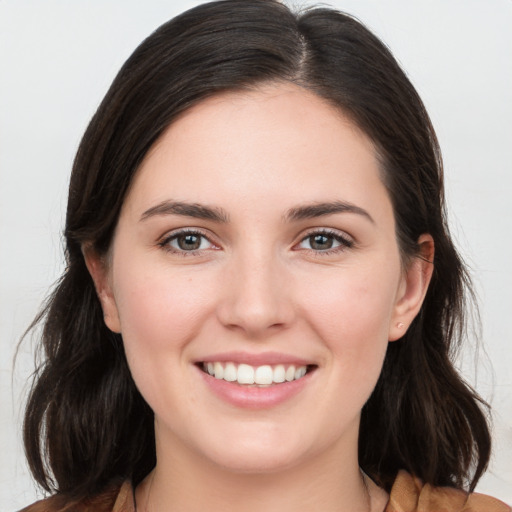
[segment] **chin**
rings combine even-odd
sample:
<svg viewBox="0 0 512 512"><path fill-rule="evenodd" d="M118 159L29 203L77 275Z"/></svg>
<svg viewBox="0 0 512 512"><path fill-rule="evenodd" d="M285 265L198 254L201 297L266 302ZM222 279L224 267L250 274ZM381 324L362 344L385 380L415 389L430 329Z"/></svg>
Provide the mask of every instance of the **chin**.
<svg viewBox="0 0 512 512"><path fill-rule="evenodd" d="M291 453L278 453L274 450L255 449L251 451L237 452L225 454L221 457L215 457L214 463L229 472L241 474L251 474L255 475L276 473L287 470L298 465L303 458Z"/></svg>
<svg viewBox="0 0 512 512"><path fill-rule="evenodd" d="M299 464L305 454L305 443L297 428L294 433L268 428L268 425L250 425L255 428L248 429L244 432L226 432L216 440L209 439L214 442L204 445L203 455L210 459L212 463L228 471L237 473L256 474L279 472Z"/></svg>

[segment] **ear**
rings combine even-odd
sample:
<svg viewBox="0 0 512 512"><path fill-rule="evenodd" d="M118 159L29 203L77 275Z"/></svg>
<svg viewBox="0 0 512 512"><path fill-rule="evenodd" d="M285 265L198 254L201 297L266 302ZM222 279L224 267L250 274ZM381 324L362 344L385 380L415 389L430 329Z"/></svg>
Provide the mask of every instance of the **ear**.
<svg viewBox="0 0 512 512"><path fill-rule="evenodd" d="M93 280L97 295L100 301L102 307L105 323L110 330L116 333L121 333L121 327L117 306L112 288L109 267L105 257L100 256L91 246L82 247L82 253L84 257L87 268Z"/></svg>
<svg viewBox="0 0 512 512"><path fill-rule="evenodd" d="M402 337L420 310L427 291L433 273L434 243L432 236L429 234L424 234L419 237L418 241L419 253L413 257L403 275L398 291L389 331L389 341L395 341Z"/></svg>

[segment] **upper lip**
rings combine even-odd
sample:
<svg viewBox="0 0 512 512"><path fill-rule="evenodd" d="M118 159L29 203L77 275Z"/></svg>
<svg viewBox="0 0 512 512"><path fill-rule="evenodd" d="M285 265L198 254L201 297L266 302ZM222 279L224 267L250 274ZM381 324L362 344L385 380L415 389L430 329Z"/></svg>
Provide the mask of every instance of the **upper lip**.
<svg viewBox="0 0 512 512"><path fill-rule="evenodd" d="M286 364L300 366L305 366L314 364L311 360L307 360L293 355L276 352L251 353L239 351L231 351L229 352L225 352L213 354L196 361L196 363L221 362L231 362L239 364L245 364L253 366L269 365Z"/></svg>

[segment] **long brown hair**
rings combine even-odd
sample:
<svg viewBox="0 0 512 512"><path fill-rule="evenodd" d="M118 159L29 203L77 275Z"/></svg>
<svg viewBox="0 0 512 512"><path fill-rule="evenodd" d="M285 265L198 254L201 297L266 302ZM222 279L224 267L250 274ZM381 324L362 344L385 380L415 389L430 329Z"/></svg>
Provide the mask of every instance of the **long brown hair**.
<svg viewBox="0 0 512 512"><path fill-rule="evenodd" d="M442 163L437 138L421 99L385 45L353 17L328 8L312 8L296 13L275 0L228 0L203 4L176 17L150 35L124 64L86 130L77 153L71 177L65 232L67 269L34 324L44 322L41 344L45 356L35 376L26 411L24 434L27 457L34 476L44 489L73 497L92 496L114 482L128 478L138 483L155 463L153 413L136 388L126 362L121 336L108 330L103 321L102 310L82 254L83 244L91 244L100 255L108 251L126 193L138 168L150 148L179 114L202 100L223 91L250 88L265 82L292 82L315 93L349 116L373 141L381 164L382 178L393 203L399 247L405 258L417 256L417 239L423 233L431 233L436 246L433 279L420 312L401 341L390 344L378 384L362 412L359 448L360 467L388 491L398 471L403 468L431 484L474 488L489 460L490 438L481 400L456 372L449 357L463 338L466 290L470 289L468 275L449 236L444 205Z"/></svg>

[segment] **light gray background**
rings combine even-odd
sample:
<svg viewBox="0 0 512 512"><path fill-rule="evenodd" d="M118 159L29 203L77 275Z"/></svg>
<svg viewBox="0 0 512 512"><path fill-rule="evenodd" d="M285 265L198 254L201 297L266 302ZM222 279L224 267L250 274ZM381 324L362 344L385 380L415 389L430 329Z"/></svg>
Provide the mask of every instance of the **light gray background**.
<svg viewBox="0 0 512 512"><path fill-rule="evenodd" d="M0 434L0 511L13 510L27 504L39 496L27 472L20 440L21 405L32 363L32 346L29 340L23 346L13 376L12 361L16 343L38 309L39 304L63 268L60 233L64 217L68 175L81 134L119 67L143 38L170 17L201 2L150 0L0 0ZM472 268L481 304L484 346L476 365L474 346L469 345L459 361L467 378L494 407L494 455L490 470L477 489L512 503L512 275L511 271L512 233L512 0L337 0L330 4L357 16L386 41L421 94L432 117L444 153L450 222L460 248Z"/></svg>

